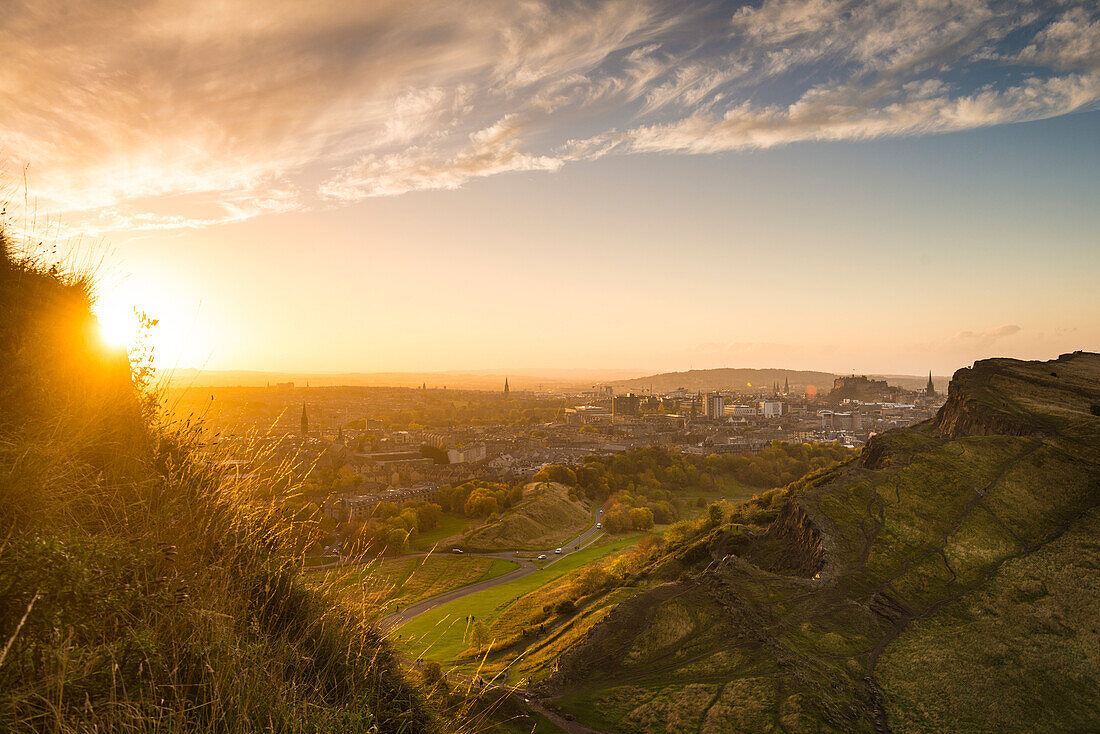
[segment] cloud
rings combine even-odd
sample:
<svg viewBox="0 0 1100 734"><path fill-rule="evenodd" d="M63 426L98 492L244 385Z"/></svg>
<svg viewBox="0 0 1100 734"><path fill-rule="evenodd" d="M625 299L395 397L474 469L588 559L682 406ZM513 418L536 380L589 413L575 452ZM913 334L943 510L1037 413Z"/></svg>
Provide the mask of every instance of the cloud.
<svg viewBox="0 0 1100 734"><path fill-rule="evenodd" d="M395 195L415 190L456 189L472 179L513 171L553 171L561 167L564 161L557 157L530 155L519 150L518 141L524 127L509 115L491 126L470 134L469 145L453 157L445 158L430 150L415 148L384 156L368 155L322 186L320 192L325 197L343 200L355 200L369 197Z"/></svg>
<svg viewBox="0 0 1100 734"><path fill-rule="evenodd" d="M33 189L50 212L106 227L205 226L276 211L422 190L458 188L476 179L519 171L546 171L611 154L710 153L796 143L931 134L1061 115L1100 104L1100 17L1091 3L1020 0L765 0L754 6L717 2L685 4L664 0L500 0L471 4L457 0L402 0L318 5L269 0L261 13L247 0L217 3L109 0L95 5L57 0L27 0L6 6L0 39L9 61L0 72L0 154L10 172L29 162ZM276 179L297 192L274 203L263 194ZM196 197L221 209L201 216L184 203Z"/></svg>
<svg viewBox="0 0 1100 734"><path fill-rule="evenodd" d="M1035 35L1034 40L1021 51L1019 59L1062 69L1088 68L1094 71L1100 70L1100 11L1095 8L1090 12L1085 7L1074 7L1059 15L1057 19Z"/></svg>
<svg viewBox="0 0 1100 734"><path fill-rule="evenodd" d="M958 343L971 343L984 346L990 345L1002 338L1016 335L1022 331L1020 326L1013 324L1008 324L988 329L982 332L965 331L961 331L954 335L951 341Z"/></svg>
<svg viewBox="0 0 1100 734"><path fill-rule="evenodd" d="M949 132L1020 121L1042 119L1083 109L1100 101L1100 73L1032 80L1001 91L987 87L973 94L953 96L938 94L945 86L940 80L932 80L894 92L859 86L815 88L791 105L762 107L744 104L719 114L711 113L695 114L669 124L635 128L618 137L630 152L668 152L711 153L730 150L767 148L799 142L853 140Z"/></svg>

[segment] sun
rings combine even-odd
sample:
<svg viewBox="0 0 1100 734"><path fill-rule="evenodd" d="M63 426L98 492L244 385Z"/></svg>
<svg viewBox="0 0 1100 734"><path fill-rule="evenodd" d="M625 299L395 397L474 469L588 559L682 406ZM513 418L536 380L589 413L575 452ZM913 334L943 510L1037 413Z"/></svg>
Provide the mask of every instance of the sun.
<svg viewBox="0 0 1100 734"><path fill-rule="evenodd" d="M112 348L129 350L135 345L138 339L140 330L140 322L136 306L125 299L108 294L97 299L94 310L98 324L100 336L106 345Z"/></svg>
<svg viewBox="0 0 1100 734"><path fill-rule="evenodd" d="M210 334L215 333L200 311L201 301L192 300L190 294L181 292L176 284L162 277L158 280L129 277L115 283L99 283L92 308L97 323L93 326L102 349L114 352L124 351L131 357L160 370L171 370L183 365L190 366L200 364L210 357Z"/></svg>

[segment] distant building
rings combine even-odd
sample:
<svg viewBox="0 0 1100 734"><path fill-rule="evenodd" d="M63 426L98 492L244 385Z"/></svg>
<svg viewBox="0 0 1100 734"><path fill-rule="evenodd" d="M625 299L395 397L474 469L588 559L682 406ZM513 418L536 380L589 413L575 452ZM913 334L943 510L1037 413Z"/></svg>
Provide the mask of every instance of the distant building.
<svg viewBox="0 0 1100 734"><path fill-rule="evenodd" d="M565 408L565 416L567 424L585 425L591 423L609 421L611 417L611 413L608 409L601 406L582 405L571 408Z"/></svg>
<svg viewBox="0 0 1100 734"><path fill-rule="evenodd" d="M765 399L758 402L757 409L757 414L762 417L767 418L777 418L782 416L783 410L783 403L778 400Z"/></svg>
<svg viewBox="0 0 1100 734"><path fill-rule="evenodd" d="M705 418L717 420L725 417L725 401L722 395L718 393L708 393L704 396L703 403L703 412Z"/></svg>
<svg viewBox="0 0 1100 734"><path fill-rule="evenodd" d="M303 403L302 411L301 415L300 424L301 435L308 435L309 429L309 422L305 403Z"/></svg>
<svg viewBox="0 0 1100 734"><path fill-rule="evenodd" d="M757 413L757 409L755 405L738 404L726 406L726 413L736 418L754 417Z"/></svg>
<svg viewBox="0 0 1100 734"><path fill-rule="evenodd" d="M436 431L426 432L423 436L423 442L427 445L437 448L443 448L447 443L448 436L444 433Z"/></svg>
<svg viewBox="0 0 1100 734"><path fill-rule="evenodd" d="M506 377L504 385L503 393L506 398L509 394L509 385L508 378Z"/></svg>
<svg viewBox="0 0 1100 734"><path fill-rule="evenodd" d="M479 445L467 447L459 449L449 449L447 453L449 464L459 464L480 461L486 458L487 451L484 443Z"/></svg>
<svg viewBox="0 0 1100 734"><path fill-rule="evenodd" d="M819 411L822 429L828 431L857 431L862 429L862 416L859 411L843 412L838 412L827 410Z"/></svg>
<svg viewBox="0 0 1100 734"><path fill-rule="evenodd" d="M830 399L837 401L845 399L873 402L885 399L892 400L898 396L900 389L896 387L892 387L884 380L874 380L862 375L858 376L853 375L848 377L839 377L835 379L833 389L829 395Z"/></svg>
<svg viewBox="0 0 1100 734"><path fill-rule="evenodd" d="M937 393L935 389L931 371L930 371L927 385L925 391L925 397L935 397Z"/></svg>
<svg viewBox="0 0 1100 734"><path fill-rule="evenodd" d="M638 416L640 413L641 397L632 393L628 393L623 395L612 397L612 411L615 416Z"/></svg>

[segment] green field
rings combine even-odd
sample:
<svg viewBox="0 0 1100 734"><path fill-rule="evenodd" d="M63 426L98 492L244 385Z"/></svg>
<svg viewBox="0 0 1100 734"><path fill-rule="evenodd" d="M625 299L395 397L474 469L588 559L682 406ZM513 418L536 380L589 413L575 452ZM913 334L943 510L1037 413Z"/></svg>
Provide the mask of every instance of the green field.
<svg viewBox="0 0 1100 734"><path fill-rule="evenodd" d="M500 576L518 568L518 564L512 561L472 556L434 554L424 557L386 559L330 571L324 574L316 574L315 583L331 585L341 591L345 598L363 606L376 608L379 614L389 613L399 606L406 606L426 598L464 586Z"/></svg>
<svg viewBox="0 0 1100 734"><path fill-rule="evenodd" d="M454 536L461 535L467 526L473 522L468 519L457 515L445 513L440 520L439 527L427 532L417 535L414 539L412 545L414 550L420 550L429 551L438 543ZM439 550L450 550L441 546Z"/></svg>
<svg viewBox="0 0 1100 734"><path fill-rule="evenodd" d="M569 572L586 564L633 545L637 540L636 534L593 546L567 556L547 567L527 576L444 605L417 617L399 629L397 643L408 656L449 662L460 656L466 648L467 615L490 624L516 600L548 583L555 581Z"/></svg>

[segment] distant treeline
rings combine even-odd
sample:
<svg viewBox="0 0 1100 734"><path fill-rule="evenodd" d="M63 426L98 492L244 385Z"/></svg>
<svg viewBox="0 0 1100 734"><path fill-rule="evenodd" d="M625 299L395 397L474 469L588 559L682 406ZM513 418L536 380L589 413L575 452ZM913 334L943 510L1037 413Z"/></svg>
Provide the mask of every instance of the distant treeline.
<svg viewBox="0 0 1100 734"><path fill-rule="evenodd" d="M767 489L786 485L808 474L852 457L856 452L839 444L792 444L775 441L757 455L712 454L706 457L685 454L660 448L637 449L610 456L588 456L580 467L552 465L543 468L534 478L538 481L555 481L576 487L591 500L604 505L604 527L613 532L648 529L655 524L668 524L678 519L684 495L688 490L723 491L741 486L752 488Z"/></svg>
<svg viewBox="0 0 1100 734"><path fill-rule="evenodd" d="M407 551L417 535L437 529L445 511L473 519L483 519L487 522L495 521L499 513L514 506L523 497L523 485L512 486L480 480L472 480L454 487L444 486L433 497L434 501L409 500L402 503L382 502L374 507L369 517L355 524L348 537L350 552L385 553L399 553Z"/></svg>

